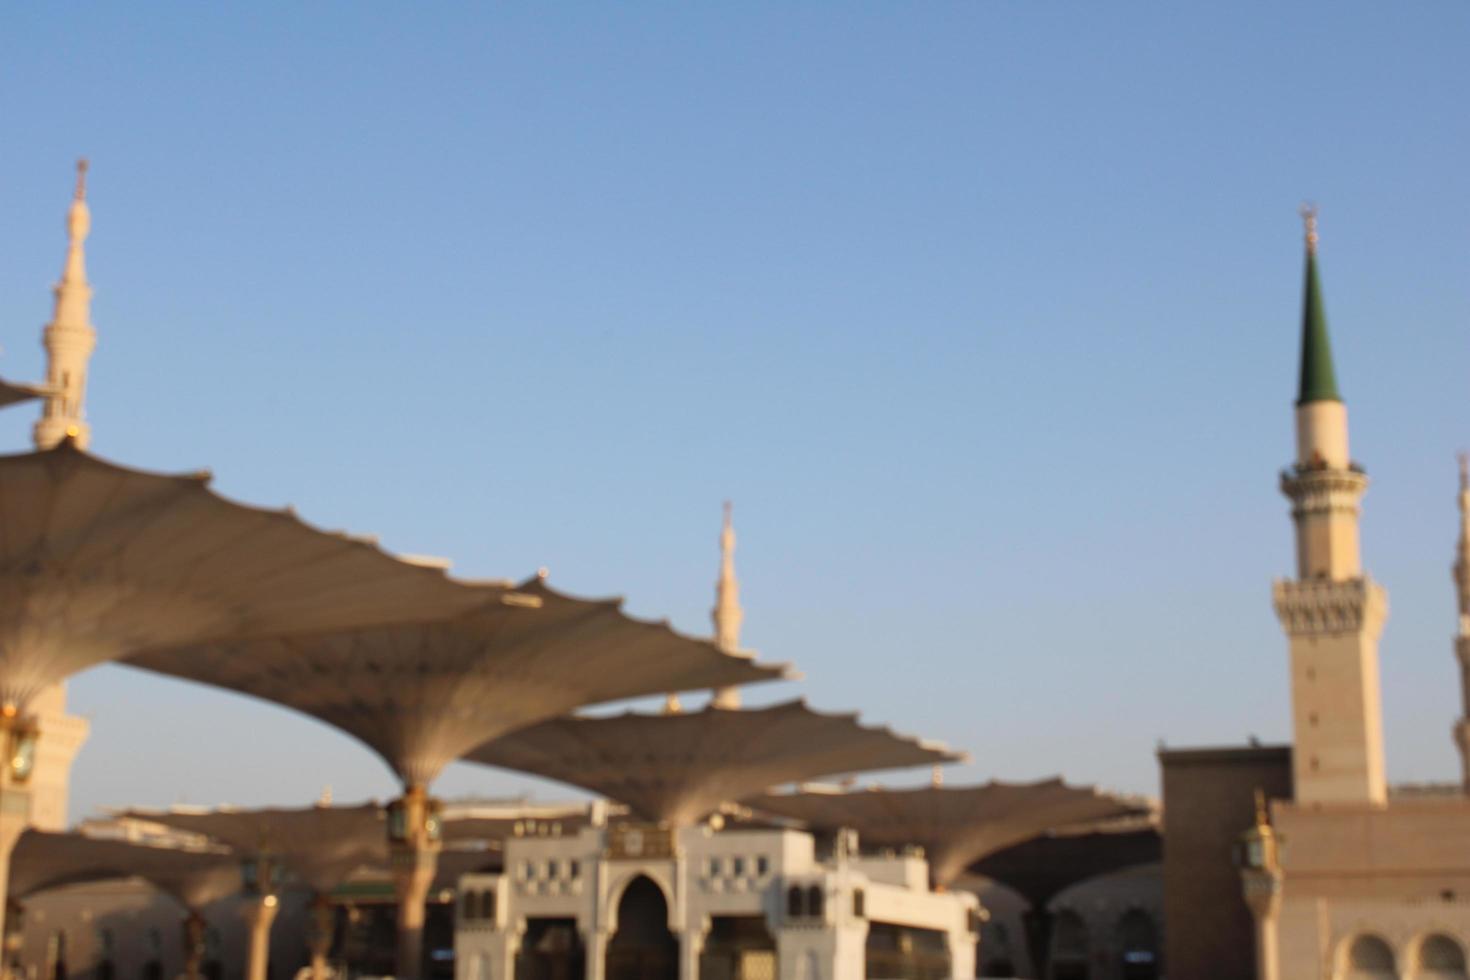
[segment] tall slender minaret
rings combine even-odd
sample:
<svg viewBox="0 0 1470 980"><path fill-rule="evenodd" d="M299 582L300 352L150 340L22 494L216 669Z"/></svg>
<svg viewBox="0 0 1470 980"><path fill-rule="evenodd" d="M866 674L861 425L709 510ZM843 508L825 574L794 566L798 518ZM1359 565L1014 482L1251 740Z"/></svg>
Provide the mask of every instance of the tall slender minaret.
<svg viewBox="0 0 1470 980"><path fill-rule="evenodd" d="M33 429L36 448L50 449L69 436L84 448L90 434L82 413L87 360L95 344L95 333L90 323L90 287L86 281L82 244L90 229L90 215L85 200L86 160L78 161L76 190L67 217L68 249L61 281L54 288L55 304L52 322L44 329L43 342L49 358L43 415ZM60 831L67 827L71 763L89 735L89 723L83 718L66 714L66 686L63 680L44 689L33 702L32 710L40 736L32 779L31 824L43 830Z"/></svg>
<svg viewBox="0 0 1470 980"><path fill-rule="evenodd" d="M1316 211L1305 207L1306 258L1299 398L1296 403L1297 459L1281 476L1281 490L1291 501L1296 534L1297 579L1277 581L1274 591L1275 608L1289 639L1294 723L1293 768L1296 800L1302 803L1382 802L1386 799L1377 643L1387 612L1387 594L1361 571L1358 525L1360 502L1369 482L1361 469L1349 459L1347 411L1337 387L1318 278Z"/></svg>
<svg viewBox="0 0 1470 980"><path fill-rule="evenodd" d="M736 541L732 520L732 505L726 501L720 542L721 564L716 586L716 603L711 612L717 644L725 653L736 654L739 649L739 637L743 614L739 601L739 586L735 575L734 556ZM712 700L713 707L738 709L742 703L738 687L726 687L715 690Z"/></svg>
<svg viewBox="0 0 1470 980"><path fill-rule="evenodd" d="M1459 624L1455 645L1462 685L1462 714L1454 727L1454 738L1461 754L1463 787L1470 794L1470 456L1462 452L1459 457L1460 480L1459 505L1461 525L1453 574L1457 589Z"/></svg>
<svg viewBox="0 0 1470 980"><path fill-rule="evenodd" d="M88 360L95 346L95 332L90 321L91 288L86 279L83 244L90 230L90 213L85 199L87 162L78 161L75 195L67 215L68 248L62 278L54 288L55 301L53 319L44 329L43 343L49 357L42 417L34 427L34 441L38 449L50 449L69 436L80 449L88 446L90 431L84 417L84 400Z"/></svg>

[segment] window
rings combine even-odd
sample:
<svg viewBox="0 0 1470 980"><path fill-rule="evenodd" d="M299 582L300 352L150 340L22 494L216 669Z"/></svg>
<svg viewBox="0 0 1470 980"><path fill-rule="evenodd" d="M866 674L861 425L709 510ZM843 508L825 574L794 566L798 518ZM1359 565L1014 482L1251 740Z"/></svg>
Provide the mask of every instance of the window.
<svg viewBox="0 0 1470 980"><path fill-rule="evenodd" d="M737 877L745 874L745 861L743 857L736 856L732 862L732 874Z"/></svg>
<svg viewBox="0 0 1470 980"><path fill-rule="evenodd" d="M865 917L865 892L861 889L854 889L852 897L852 913L854 917L860 919Z"/></svg>
<svg viewBox="0 0 1470 980"><path fill-rule="evenodd" d="M1466 959L1462 947L1453 939L1442 934L1436 934L1428 937L1420 944L1418 955L1419 976L1431 976L1435 978L1462 978L1466 976Z"/></svg>
<svg viewBox="0 0 1470 980"><path fill-rule="evenodd" d="M801 918L805 913L804 889L797 885L793 885L788 889L787 900L787 912L788 918Z"/></svg>
<svg viewBox="0 0 1470 980"><path fill-rule="evenodd" d="M580 861L573 859L568 862L568 867L569 877L576 880L580 875Z"/></svg>
<svg viewBox="0 0 1470 980"><path fill-rule="evenodd" d="M475 893L471 891L467 891L462 894L461 911L461 915L464 919L469 920L474 919L478 913L478 907Z"/></svg>
<svg viewBox="0 0 1470 980"><path fill-rule="evenodd" d="M822 887L814 884L808 888L806 899L807 911L810 916L819 917L823 916L824 894Z"/></svg>
<svg viewBox="0 0 1470 980"><path fill-rule="evenodd" d="M763 877L769 873L769 860L764 855L756 858L756 872L758 876Z"/></svg>
<svg viewBox="0 0 1470 980"><path fill-rule="evenodd" d="M1372 935L1360 935L1352 943L1348 951L1348 969L1347 976L1353 980L1387 980L1398 977L1395 959L1392 949L1383 939Z"/></svg>

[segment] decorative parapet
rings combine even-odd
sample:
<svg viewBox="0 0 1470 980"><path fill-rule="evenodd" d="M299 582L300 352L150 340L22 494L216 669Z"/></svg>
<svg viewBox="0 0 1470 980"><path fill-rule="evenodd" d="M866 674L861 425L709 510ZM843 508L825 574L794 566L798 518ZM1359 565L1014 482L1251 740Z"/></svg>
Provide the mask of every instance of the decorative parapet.
<svg viewBox="0 0 1470 980"><path fill-rule="evenodd" d="M633 860L666 859L674 857L676 850L673 832L670 828L654 824L627 822L613 825L608 832L607 857L612 860Z"/></svg>
<svg viewBox="0 0 1470 980"><path fill-rule="evenodd" d="M1387 592L1367 577L1341 581L1321 580L1278 580L1273 587L1274 608L1288 636L1320 636L1365 631L1376 636L1388 614Z"/></svg>
<svg viewBox="0 0 1470 980"><path fill-rule="evenodd" d="M1284 470L1281 474L1280 485L1282 493L1293 501L1293 515L1330 513L1334 512L1358 514L1359 503L1369 483L1368 476L1358 468L1339 469L1333 468L1306 468L1297 466Z"/></svg>

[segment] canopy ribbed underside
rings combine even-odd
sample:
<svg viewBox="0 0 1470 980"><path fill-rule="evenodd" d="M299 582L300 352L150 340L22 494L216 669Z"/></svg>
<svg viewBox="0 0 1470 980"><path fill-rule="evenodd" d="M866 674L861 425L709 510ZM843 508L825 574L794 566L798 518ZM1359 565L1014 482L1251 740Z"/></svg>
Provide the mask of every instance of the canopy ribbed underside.
<svg viewBox="0 0 1470 980"><path fill-rule="evenodd" d="M1058 778L1031 783L992 782L972 787L928 787L911 790L884 789L834 793L769 794L744 801L752 808L802 821L815 827L833 830L844 827L856 829L863 845L924 847L935 883L949 884L973 862L987 854L1050 829L1134 814L1147 809L1139 802L1100 793L1093 787L1071 787Z"/></svg>
<svg viewBox="0 0 1470 980"><path fill-rule="evenodd" d="M781 678L783 670L722 652L712 641L681 636L663 623L637 621L622 613L620 601L588 601L565 596L533 578L505 600L453 619L255 640L202 644L135 657L129 664L230 689L288 706L343 729L377 751L407 785L427 786L447 763L502 734L587 705L666 692L736 685Z"/></svg>
<svg viewBox="0 0 1470 980"><path fill-rule="evenodd" d="M287 512L250 508L214 495L204 477L161 476L112 465L78 450L69 441L44 452L0 457L0 700L23 710L37 691L84 668L149 648L226 637L269 635L462 613L501 594L502 590L454 583L440 571L406 563L363 541L311 528Z"/></svg>
<svg viewBox="0 0 1470 980"><path fill-rule="evenodd" d="M140 877L179 900L187 908L196 910L219 898L235 893L242 886L239 858L230 854L151 846L120 840L93 838L74 833L57 833L29 830L22 834L11 857L10 895L19 899L53 888L90 881Z"/></svg>
<svg viewBox="0 0 1470 980"><path fill-rule="evenodd" d="M39 397L39 393L33 386L11 382L0 378L0 408L34 399Z"/></svg>
<svg viewBox="0 0 1470 980"><path fill-rule="evenodd" d="M1033 909L1043 909L1062 891L1086 880L1132 867L1157 862L1162 858L1162 839L1156 827L1148 826L1129 830L1043 834L988 854L971 865L969 871L1001 883L1013 889L1027 899Z"/></svg>
<svg viewBox="0 0 1470 980"><path fill-rule="evenodd" d="M503 737L472 752L467 760L547 777L599 793L629 806L641 818L680 826L695 822L719 806L780 784L834 774L935 764L959 759L944 749L894 734L890 729L860 726L855 715L817 713L800 700L757 710L729 710L710 706L699 712L649 715L630 713L604 718L568 717L551 720Z"/></svg>
<svg viewBox="0 0 1470 980"><path fill-rule="evenodd" d="M347 807L329 807L195 810L180 808L168 810L129 810L123 816L206 836L247 857L265 853L277 858L287 871L316 892L326 892L336 887L350 872L365 864L384 865L388 857L384 814L381 805L369 803Z"/></svg>

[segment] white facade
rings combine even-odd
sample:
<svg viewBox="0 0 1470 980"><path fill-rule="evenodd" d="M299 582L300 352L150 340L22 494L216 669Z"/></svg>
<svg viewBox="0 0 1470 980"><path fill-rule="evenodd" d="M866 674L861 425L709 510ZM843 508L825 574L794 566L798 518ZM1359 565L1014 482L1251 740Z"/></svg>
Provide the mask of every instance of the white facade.
<svg viewBox="0 0 1470 980"><path fill-rule="evenodd" d="M587 980L617 980L624 975L685 980L858 980L867 976L871 938L876 976L974 977L980 908L976 897L966 892L940 893L929 890L927 862L916 856L871 857L842 855L818 861L811 835L793 830L714 830L703 826L673 831L651 826L620 824L609 827L590 827L575 836L510 838L506 843L504 873L466 875L459 882L455 940L456 980L511 980L520 977L565 976L576 963ZM668 954L623 948L618 919L634 882L649 897L648 881L657 888L667 913ZM566 951L570 941L580 945L580 953Z"/></svg>

